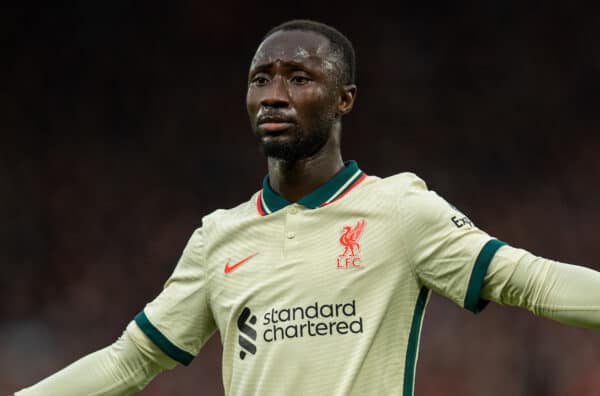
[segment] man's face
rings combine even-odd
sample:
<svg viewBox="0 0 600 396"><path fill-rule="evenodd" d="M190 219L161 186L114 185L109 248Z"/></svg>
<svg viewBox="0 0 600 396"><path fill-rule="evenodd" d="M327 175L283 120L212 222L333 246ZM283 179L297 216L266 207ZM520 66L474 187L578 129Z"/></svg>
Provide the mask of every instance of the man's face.
<svg viewBox="0 0 600 396"><path fill-rule="evenodd" d="M265 155L291 162L314 155L323 147L330 137L333 124L339 116L336 108L338 87L335 79L338 57L331 52L328 39L320 34L304 31L279 31L266 38L259 47L252 61L249 73L247 97L247 109L253 130L260 143Z"/></svg>

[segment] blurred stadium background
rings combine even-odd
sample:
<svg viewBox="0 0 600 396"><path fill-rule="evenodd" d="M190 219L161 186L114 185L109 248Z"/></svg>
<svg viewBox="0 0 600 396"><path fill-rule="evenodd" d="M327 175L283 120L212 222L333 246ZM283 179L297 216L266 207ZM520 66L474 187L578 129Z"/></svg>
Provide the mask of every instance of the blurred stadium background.
<svg viewBox="0 0 600 396"><path fill-rule="evenodd" d="M179 0L167 2L74 2L4 6L0 18L5 46L0 104L1 141L0 174L0 393L5 394L43 378L79 357L113 342L137 312L161 290L188 238L203 216L216 208L234 206L258 189L266 168L249 129L244 106L247 67L258 42L270 27L291 18L313 18L336 26L352 40L357 51L358 104L344 123L344 158L357 160L366 173L384 176L412 170L488 232L509 243L540 255L600 270L600 158L600 6L591 2L470 2L398 3L393 9L368 3L357 6L294 4L212 3ZM416 379L416 395L505 395L584 396L600 394L600 333L563 326L520 310L494 305L476 317L439 297L433 297L425 319ZM216 335L190 366L163 374L143 391L143 395L222 395L220 343Z"/></svg>

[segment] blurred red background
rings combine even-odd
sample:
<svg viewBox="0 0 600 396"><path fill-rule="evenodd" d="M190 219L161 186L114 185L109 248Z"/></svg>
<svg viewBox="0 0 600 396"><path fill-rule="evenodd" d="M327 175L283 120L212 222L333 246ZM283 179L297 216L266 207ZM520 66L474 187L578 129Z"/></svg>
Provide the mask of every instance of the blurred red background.
<svg viewBox="0 0 600 396"><path fill-rule="evenodd" d="M334 25L353 41L357 54L358 99L353 113L344 121L344 159L356 159L367 173L385 177L402 171L416 172L435 190L467 214L483 229L508 243L547 257L600 270L600 211L600 132L600 7L571 2L557 6L520 2L482 2L465 6L438 1L423 5L396 5L394 10L368 5L340 8L322 3L314 13L290 4L266 8L259 4L214 4L211 9L192 1L123 2L71 2L68 6L32 4L8 7L0 15L7 42L0 102L1 147L0 154L0 266L0 393L9 393L43 378L81 356L113 342L137 312L158 293L171 272L189 236L204 215L217 208L234 206L258 190L267 168L251 134L244 106L247 69L255 48L269 27L292 18L311 18ZM521 310L493 305L477 317L434 295L425 318L416 379L417 396L456 395L598 395L600 372L600 334L596 331L563 326ZM222 395L220 341L217 334L188 368L179 367L158 377L141 395Z"/></svg>

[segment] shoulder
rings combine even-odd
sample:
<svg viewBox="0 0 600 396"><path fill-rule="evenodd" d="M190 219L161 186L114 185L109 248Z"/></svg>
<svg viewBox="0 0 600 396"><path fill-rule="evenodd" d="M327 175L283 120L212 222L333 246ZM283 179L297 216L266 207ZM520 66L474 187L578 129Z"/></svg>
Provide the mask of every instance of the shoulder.
<svg viewBox="0 0 600 396"><path fill-rule="evenodd" d="M251 219L259 217L255 204L258 192L255 192L249 200L241 203L234 207L217 209L203 216L200 223L193 232L185 248L186 253L191 255L200 256L202 251L213 243L216 238L223 237L230 230Z"/></svg>
<svg viewBox="0 0 600 396"><path fill-rule="evenodd" d="M448 212L455 210L448 202L434 191L429 189L427 182L413 172L403 172L388 177L379 179L374 185L378 194L385 195L387 200L393 201L397 211L403 219L409 223L415 221L420 224L430 224L438 222L441 217L445 217Z"/></svg>
<svg viewBox="0 0 600 396"><path fill-rule="evenodd" d="M381 179L381 188L397 194L410 194L410 193L427 191L428 189L426 182L414 173L410 172L403 172Z"/></svg>
<svg viewBox="0 0 600 396"><path fill-rule="evenodd" d="M388 177L382 178L375 176L369 176L366 181L364 188L366 190L370 193L375 193L383 195L387 198L393 198L394 202L400 200L412 194L418 194L428 191L427 183L413 172L402 172Z"/></svg>
<svg viewBox="0 0 600 396"><path fill-rule="evenodd" d="M386 213L392 218L397 220L400 219L402 224L405 223L404 219L409 215L417 210L416 206L420 205L422 196L428 194L428 187L424 180L412 172L403 172L387 177L381 177L370 175L366 178L358 190L353 199L357 202L361 202L370 207Z"/></svg>
<svg viewBox="0 0 600 396"><path fill-rule="evenodd" d="M213 232L219 229L227 228L229 226L242 223L251 219L260 217L256 205L258 194L258 190L248 200L230 208L219 208L206 215L202 219L202 224L201 228L207 233Z"/></svg>

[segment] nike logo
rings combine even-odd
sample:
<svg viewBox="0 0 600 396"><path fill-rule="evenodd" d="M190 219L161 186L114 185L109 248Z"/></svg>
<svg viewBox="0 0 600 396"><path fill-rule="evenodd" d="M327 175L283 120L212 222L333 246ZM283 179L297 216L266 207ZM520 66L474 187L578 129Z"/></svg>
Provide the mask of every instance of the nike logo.
<svg viewBox="0 0 600 396"><path fill-rule="evenodd" d="M231 272L241 265L243 264L258 254L259 253L255 253L241 260L230 266L229 265L229 260L226 264L224 268L224 273L227 274Z"/></svg>

